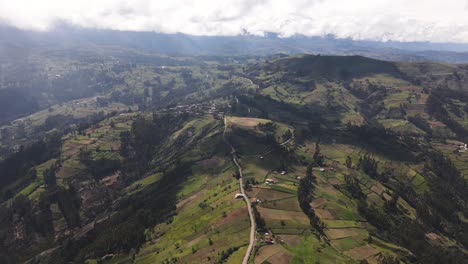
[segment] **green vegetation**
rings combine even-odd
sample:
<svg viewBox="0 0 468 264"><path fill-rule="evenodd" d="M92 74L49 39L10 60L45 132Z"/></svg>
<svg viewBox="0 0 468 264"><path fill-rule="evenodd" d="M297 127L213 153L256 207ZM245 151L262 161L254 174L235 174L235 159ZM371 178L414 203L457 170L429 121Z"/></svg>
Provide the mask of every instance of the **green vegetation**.
<svg viewBox="0 0 468 264"><path fill-rule="evenodd" d="M110 61L99 67L93 63L76 65L93 83L93 87L81 88L70 94L76 84L65 85L63 98L59 99L53 84L50 99L50 109L38 106L30 111L39 111L1 127L0 194L0 263L24 262L33 258L40 263L240 263L249 241L249 220L245 202L234 197L239 191L238 173L231 157L235 154L243 169L243 185L254 207L257 226L255 251L251 257L253 263L280 261L287 263L359 263L362 259L371 263L382 260L406 263L461 263L466 256L467 239L463 232L467 217L468 151L463 148L468 139L466 66L384 62L356 56L346 57L305 55L279 58L244 65L224 64L205 58L187 58L167 59L165 67L137 60L133 63ZM78 73L68 69L71 61L63 63L65 78L58 83L75 80ZM60 70L55 64L49 71Z"/></svg>

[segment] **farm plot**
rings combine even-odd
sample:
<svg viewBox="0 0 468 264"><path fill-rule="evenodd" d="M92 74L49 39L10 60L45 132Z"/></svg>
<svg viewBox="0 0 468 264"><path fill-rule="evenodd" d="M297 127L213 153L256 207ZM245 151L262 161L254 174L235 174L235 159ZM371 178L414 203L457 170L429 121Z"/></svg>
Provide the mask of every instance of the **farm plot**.
<svg viewBox="0 0 468 264"><path fill-rule="evenodd" d="M313 208L317 208L327 203L327 200L324 198L316 198L318 199L314 199L311 203L311 207Z"/></svg>
<svg viewBox="0 0 468 264"><path fill-rule="evenodd" d="M365 245L368 242L362 241L358 241L352 237L348 237L340 239L332 240L331 243L333 246L333 247L342 252L345 251L347 251L357 247Z"/></svg>
<svg viewBox="0 0 468 264"><path fill-rule="evenodd" d="M229 116L231 117L226 117L226 118L228 125L235 125L240 127L249 128L253 128L260 124L264 124L272 121L268 119L254 118L245 117L241 117Z"/></svg>
<svg viewBox="0 0 468 264"><path fill-rule="evenodd" d="M347 227L351 228L355 228L362 227L365 222L350 220L333 220L323 219L325 220L321 220L326 224L327 228L347 228Z"/></svg>
<svg viewBox="0 0 468 264"><path fill-rule="evenodd" d="M373 247L369 245L364 245L366 246L357 247L351 250L347 251L344 252L344 254L349 256L353 258L353 259L360 260L366 259L370 257L379 253L379 251Z"/></svg>
<svg viewBox="0 0 468 264"><path fill-rule="evenodd" d="M367 238L368 233L367 230L359 228L332 228L334 229L329 229L325 231L325 232L330 239L339 239L349 237L358 237Z"/></svg>
<svg viewBox="0 0 468 264"><path fill-rule="evenodd" d="M293 211L278 210L269 208L257 207L257 209L261 217L265 220L266 228L272 230L276 234L300 234L304 232L304 230L310 227L310 223L309 219L303 212Z"/></svg>
<svg viewBox="0 0 468 264"><path fill-rule="evenodd" d="M266 262L274 264L285 264L290 263L290 260L292 256L292 254L290 253L281 246L279 245L268 245L260 248L258 252L255 257L254 263L257 264L261 264Z"/></svg>
<svg viewBox="0 0 468 264"><path fill-rule="evenodd" d="M271 201L269 201L261 203L261 206L265 208L275 209L279 210L292 211L302 212L302 210L299 205L298 201L296 197L289 197L291 198L287 198Z"/></svg>
<svg viewBox="0 0 468 264"><path fill-rule="evenodd" d="M332 216L331 212L326 209L320 209L316 208L318 209L314 209L315 213L319 218L324 219L334 219L333 214Z"/></svg>
<svg viewBox="0 0 468 264"><path fill-rule="evenodd" d="M304 224L309 224L309 220L307 216L302 212L289 211L272 209L266 208L258 207L258 211L260 212L261 216L265 218L265 219L280 220L286 220L293 221Z"/></svg>
<svg viewBox="0 0 468 264"><path fill-rule="evenodd" d="M262 201L271 201L288 198L294 197L296 196L292 194L287 192L283 192L275 190L264 188L254 188L256 187L252 188L252 194L254 194L254 196L249 195L249 196L254 197L261 200Z"/></svg>
<svg viewBox="0 0 468 264"><path fill-rule="evenodd" d="M436 142L432 143L433 146L442 152L449 157L450 157L453 163L457 168L465 179L468 180L468 151L466 151L466 150L462 152L456 153L457 145L461 144L465 144L464 143L456 141L451 141L453 142L449 142L445 144L440 142Z"/></svg>

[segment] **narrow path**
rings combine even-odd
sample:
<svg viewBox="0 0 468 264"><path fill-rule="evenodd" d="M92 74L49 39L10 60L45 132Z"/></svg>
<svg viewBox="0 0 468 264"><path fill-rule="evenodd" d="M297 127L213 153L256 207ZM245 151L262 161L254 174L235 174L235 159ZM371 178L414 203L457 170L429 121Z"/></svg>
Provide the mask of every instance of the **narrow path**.
<svg viewBox="0 0 468 264"><path fill-rule="evenodd" d="M237 167L239 172L239 184L241 192L245 201L246 202L249 214L251 226L250 231L250 241L245 256L244 256L242 264L248 264L249 259L252 251L255 244L255 220L250 201L244 189L243 180L243 172L242 168L237 159L236 152L235 148L232 146L226 138L226 134L227 124L226 118L225 116L224 121L225 126L224 128L223 137L225 141L231 148L231 153L233 161Z"/></svg>

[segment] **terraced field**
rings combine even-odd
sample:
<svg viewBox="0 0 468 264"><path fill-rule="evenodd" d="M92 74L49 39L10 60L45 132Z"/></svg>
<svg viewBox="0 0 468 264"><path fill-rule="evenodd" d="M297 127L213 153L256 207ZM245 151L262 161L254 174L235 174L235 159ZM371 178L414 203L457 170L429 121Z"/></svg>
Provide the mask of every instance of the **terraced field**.
<svg viewBox="0 0 468 264"><path fill-rule="evenodd" d="M468 180L468 150L466 150L458 151L459 146L464 144L464 142L456 141L451 141L443 142L437 141L432 143L433 146L444 154L451 158L452 161L457 168L465 179Z"/></svg>
<svg viewBox="0 0 468 264"><path fill-rule="evenodd" d="M245 204L241 199L234 198L235 193L239 191L236 179L231 176L235 169L229 161L222 158L215 158L218 163L208 160L200 161L200 166L194 166L194 174L186 180L192 183L181 189L178 195L180 200L177 206L177 214L170 224L161 224L147 231L151 238L136 257L138 263L153 263L160 260L176 258L186 263L213 263L220 258L220 254L226 252L230 249L235 250L225 258L229 263L233 263L240 258L248 242L250 225ZM201 164L211 163L212 165L209 169ZM164 240L159 240L160 235L164 235ZM213 169L220 172L212 174Z"/></svg>

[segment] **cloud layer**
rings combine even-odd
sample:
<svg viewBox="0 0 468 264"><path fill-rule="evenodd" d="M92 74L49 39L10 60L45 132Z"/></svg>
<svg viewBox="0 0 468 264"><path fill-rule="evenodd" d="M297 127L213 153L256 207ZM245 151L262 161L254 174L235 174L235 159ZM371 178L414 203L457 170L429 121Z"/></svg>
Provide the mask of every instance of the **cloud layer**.
<svg viewBox="0 0 468 264"><path fill-rule="evenodd" d="M21 28L44 30L50 29L59 21L83 27L139 31L153 31L171 33L179 32L196 35L234 35L247 33L261 35L267 32L275 32L283 36L299 34L311 36L320 36L332 34L340 38L350 38L359 40L427 41L440 42L468 42L468 0L289 0L167 0L161 1L147 0L0 0L0 20Z"/></svg>

